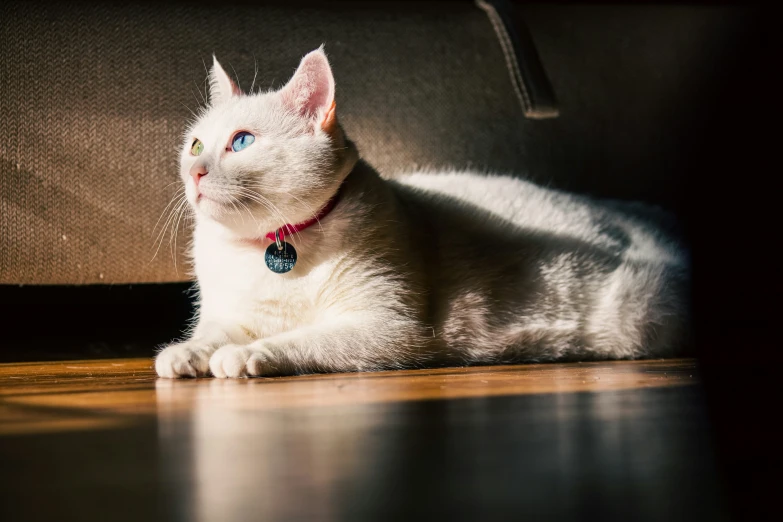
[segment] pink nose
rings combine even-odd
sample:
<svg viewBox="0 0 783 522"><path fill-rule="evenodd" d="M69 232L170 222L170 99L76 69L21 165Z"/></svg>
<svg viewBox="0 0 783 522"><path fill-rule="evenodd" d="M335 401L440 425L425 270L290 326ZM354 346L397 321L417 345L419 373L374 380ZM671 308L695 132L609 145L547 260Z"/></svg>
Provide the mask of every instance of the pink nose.
<svg viewBox="0 0 783 522"><path fill-rule="evenodd" d="M203 165L194 165L190 171L190 175L193 179L197 188L201 178L208 174L207 167Z"/></svg>

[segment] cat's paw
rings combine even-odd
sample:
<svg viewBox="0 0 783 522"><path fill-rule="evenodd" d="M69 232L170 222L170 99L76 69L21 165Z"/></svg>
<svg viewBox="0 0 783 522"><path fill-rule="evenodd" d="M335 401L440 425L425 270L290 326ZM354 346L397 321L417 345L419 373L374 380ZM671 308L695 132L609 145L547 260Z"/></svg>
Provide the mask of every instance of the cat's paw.
<svg viewBox="0 0 783 522"><path fill-rule="evenodd" d="M271 369L269 362L271 355L267 349L231 344L219 348L211 357L209 361L209 367L213 376L220 378L228 378L260 376L270 373Z"/></svg>
<svg viewBox="0 0 783 522"><path fill-rule="evenodd" d="M162 350L156 357L155 362L155 368L158 375L165 378L194 377L205 376L209 369L209 361L212 350L211 348L196 342L188 341L171 345Z"/></svg>

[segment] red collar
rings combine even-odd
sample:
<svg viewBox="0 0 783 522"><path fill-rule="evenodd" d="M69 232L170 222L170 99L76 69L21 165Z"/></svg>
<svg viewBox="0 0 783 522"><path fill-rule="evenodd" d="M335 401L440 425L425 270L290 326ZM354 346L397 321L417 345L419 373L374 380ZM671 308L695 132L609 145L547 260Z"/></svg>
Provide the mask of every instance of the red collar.
<svg viewBox="0 0 783 522"><path fill-rule="evenodd" d="M325 205L316 216L306 221L296 224L286 224L279 228L281 241L284 241L285 235L299 232L317 223L328 215L335 207L339 199L340 193L340 189ZM265 237L275 242L275 230L266 234Z"/></svg>

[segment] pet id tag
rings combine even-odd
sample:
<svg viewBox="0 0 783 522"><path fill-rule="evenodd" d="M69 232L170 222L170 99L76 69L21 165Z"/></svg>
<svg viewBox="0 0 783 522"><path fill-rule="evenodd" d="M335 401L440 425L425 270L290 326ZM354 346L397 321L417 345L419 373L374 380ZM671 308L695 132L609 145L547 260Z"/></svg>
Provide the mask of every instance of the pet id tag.
<svg viewBox="0 0 783 522"><path fill-rule="evenodd" d="M293 269L297 260L297 254L295 248L290 244L280 239L280 230L275 231L275 242L268 247L265 253L265 261L268 268L272 271L278 274L286 273Z"/></svg>

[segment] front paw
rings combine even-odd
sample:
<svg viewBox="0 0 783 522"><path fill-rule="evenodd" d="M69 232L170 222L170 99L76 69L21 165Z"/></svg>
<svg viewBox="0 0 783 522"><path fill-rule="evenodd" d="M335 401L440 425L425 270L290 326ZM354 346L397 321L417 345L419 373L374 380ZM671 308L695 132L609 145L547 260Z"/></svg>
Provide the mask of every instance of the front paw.
<svg viewBox="0 0 783 522"><path fill-rule="evenodd" d="M271 354L268 349L230 344L219 348L211 357L209 361L209 369L214 377L223 378L230 378L269 375L273 369L270 364Z"/></svg>
<svg viewBox="0 0 783 522"><path fill-rule="evenodd" d="M212 350L210 347L196 342L186 341L186 342L174 344L165 348L156 356L155 363L155 368L158 375L165 378L194 377L205 376L209 369L209 361Z"/></svg>

